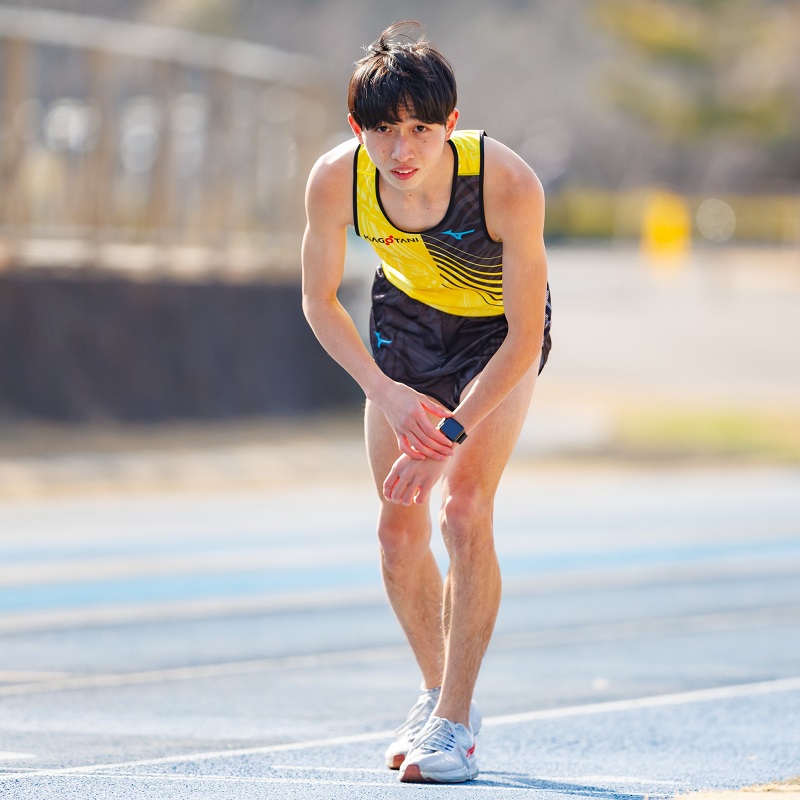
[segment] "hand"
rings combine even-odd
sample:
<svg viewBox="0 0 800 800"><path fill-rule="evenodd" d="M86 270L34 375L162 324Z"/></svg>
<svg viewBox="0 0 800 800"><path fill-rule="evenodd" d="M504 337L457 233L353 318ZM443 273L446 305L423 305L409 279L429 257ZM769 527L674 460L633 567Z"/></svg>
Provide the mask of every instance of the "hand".
<svg viewBox="0 0 800 800"><path fill-rule="evenodd" d="M426 502L431 490L443 473L446 466L446 462L429 458L418 460L403 454L396 460L383 484L383 494L386 500L396 504L409 506L413 503L422 504Z"/></svg>
<svg viewBox="0 0 800 800"><path fill-rule="evenodd" d="M400 451L412 459L420 460L428 458L440 461L452 455L453 443L442 433L436 427L430 416L441 418L450 417L452 413L424 395L400 383L395 383L391 393L376 402L384 413L395 433Z"/></svg>

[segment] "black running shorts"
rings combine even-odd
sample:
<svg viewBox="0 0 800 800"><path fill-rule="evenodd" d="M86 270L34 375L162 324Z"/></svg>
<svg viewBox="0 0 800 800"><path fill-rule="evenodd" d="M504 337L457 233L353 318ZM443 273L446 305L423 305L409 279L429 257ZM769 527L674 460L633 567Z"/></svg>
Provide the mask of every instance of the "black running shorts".
<svg viewBox="0 0 800 800"><path fill-rule="evenodd" d="M508 326L505 315L471 317L448 314L411 298L388 281L379 267L373 283L370 322L370 337L373 356L380 369L389 377L437 400L451 411L460 403L461 394L472 379L481 372L507 336ZM539 372L544 368L551 347L550 326L551 302L548 287L544 337Z"/></svg>

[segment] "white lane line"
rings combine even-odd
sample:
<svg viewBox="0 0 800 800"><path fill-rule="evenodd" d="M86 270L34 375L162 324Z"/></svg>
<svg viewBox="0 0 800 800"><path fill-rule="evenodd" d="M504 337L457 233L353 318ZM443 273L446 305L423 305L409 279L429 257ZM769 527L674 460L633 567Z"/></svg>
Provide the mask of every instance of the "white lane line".
<svg viewBox="0 0 800 800"><path fill-rule="evenodd" d="M279 669L310 669L344 665L378 663L407 658L410 652L405 644L299 656L282 656L158 670L148 670L126 673L111 673L55 676L51 679L38 680L27 678L23 672L18 682L0 685L0 697L28 695L71 690L108 688L166 682L210 679L250 674ZM493 650L556 646L664 635L679 635L737 630L748 627L793 624L800 622L800 604L758 609L744 609L727 612L612 622L592 625L496 635L492 645Z"/></svg>
<svg viewBox="0 0 800 800"><path fill-rule="evenodd" d="M529 646L547 646L648 637L732 631L747 628L800 623L800 604L793 603L784 605L760 608L745 608L719 612L644 618L636 620L624 620L580 626L537 630L527 632L499 634L493 639L492 646L512 649Z"/></svg>
<svg viewBox="0 0 800 800"><path fill-rule="evenodd" d="M384 776L388 773L386 768L343 767L327 766L318 766L279 764L271 764L268 769L276 771L324 772L339 773L370 773L379 774Z"/></svg>
<svg viewBox="0 0 800 800"><path fill-rule="evenodd" d="M602 713L610 713L728 699L740 697L771 694L794 691L800 691L800 677L719 687L616 701L611 701L512 714L495 716L484 719L483 724L489 726L515 724L537 720L552 719Z"/></svg>
<svg viewBox="0 0 800 800"><path fill-rule="evenodd" d="M126 673L112 673L75 676L35 683L22 683L14 685L0 686L0 696L18 696L70 690L105 688L179 681L197 680L254 674L274 669L309 669L368 663L379 663L408 657L408 647L398 645L385 647L299 656L279 657L177 668Z"/></svg>
<svg viewBox="0 0 800 800"><path fill-rule="evenodd" d="M50 671L16 670L0 670L0 683L33 682L37 682L57 680L71 677L74 673Z"/></svg>
<svg viewBox="0 0 800 800"><path fill-rule="evenodd" d="M238 615L267 614L290 611L327 609L354 606L369 606L386 602L383 589L378 586L358 589L303 591L239 598L217 598L160 603L154 603L24 612L0 616L0 635L76 628L208 619Z"/></svg>
<svg viewBox="0 0 800 800"><path fill-rule="evenodd" d="M745 563L736 558L719 559L711 563L690 563L677 565L637 565L633 567L610 567L605 570L576 570L560 574L532 574L508 577L504 582L504 593L516 595L546 594L556 592L580 590L588 591L646 586L657 584L678 584L682 585L738 578L753 579L793 577L800 573L800 557L787 557L777 561L772 556L764 559L754 556Z"/></svg>
<svg viewBox="0 0 800 800"><path fill-rule="evenodd" d="M26 563L20 562L0 565L0 586L5 588L56 584L72 584L85 582L195 574L263 571L271 572L289 569L309 570L320 567L372 565L373 552L362 545L323 547L316 545L311 553L308 547L295 549L244 549L228 552L184 553L163 555L158 553L144 556L86 558L82 560Z"/></svg>
<svg viewBox="0 0 800 800"><path fill-rule="evenodd" d="M18 752L0 751L0 761L23 760L35 759L37 757L35 754Z"/></svg>
<svg viewBox="0 0 800 800"><path fill-rule="evenodd" d="M351 744L376 741L387 739L393 735L393 731L381 731L362 734L342 736L265 746L217 751L212 751L124 762L32 771L21 773L10 773L0 776L3 779L22 777L29 777L71 775L83 775L105 770L114 770L212 760L217 758L258 755Z"/></svg>
<svg viewBox="0 0 800 800"><path fill-rule="evenodd" d="M682 705L686 704L795 691L800 691L800 676L797 677L645 697L627 700L595 703L484 718L484 726L512 725L535 720L556 719L586 715ZM354 735L350 735L246 748L202 752L122 762L4 774L3 779L46 776L89 774L99 771L130 769L141 767L196 762L245 756L270 754L386 740L393 736L393 730L387 730Z"/></svg>

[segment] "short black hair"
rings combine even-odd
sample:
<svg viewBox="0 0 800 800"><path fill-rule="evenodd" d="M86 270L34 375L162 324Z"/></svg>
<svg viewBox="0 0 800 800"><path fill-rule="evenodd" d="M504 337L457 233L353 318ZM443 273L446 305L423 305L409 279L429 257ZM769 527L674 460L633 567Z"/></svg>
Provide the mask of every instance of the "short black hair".
<svg viewBox="0 0 800 800"><path fill-rule="evenodd" d="M366 55L357 62L348 87L348 110L359 126L367 130L376 128L383 123L397 124L403 110L413 112L414 117L427 124L445 124L456 105L457 91L454 70L449 61L420 33L415 37L410 33L421 31L420 23L405 21L394 24L385 30L378 39L366 48Z"/></svg>

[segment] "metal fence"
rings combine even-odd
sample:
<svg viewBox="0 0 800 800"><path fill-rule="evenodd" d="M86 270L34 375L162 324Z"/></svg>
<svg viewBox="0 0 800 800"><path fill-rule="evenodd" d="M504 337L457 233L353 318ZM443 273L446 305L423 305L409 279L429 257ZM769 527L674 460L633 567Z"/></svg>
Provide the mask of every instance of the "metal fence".
<svg viewBox="0 0 800 800"><path fill-rule="evenodd" d="M329 139L332 115L328 77L313 59L245 42L200 35L180 30L37 10L0 8L0 266L86 266L196 274L198 270L248 274L295 269L303 218L302 196L307 171Z"/></svg>

